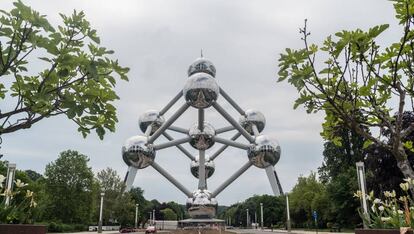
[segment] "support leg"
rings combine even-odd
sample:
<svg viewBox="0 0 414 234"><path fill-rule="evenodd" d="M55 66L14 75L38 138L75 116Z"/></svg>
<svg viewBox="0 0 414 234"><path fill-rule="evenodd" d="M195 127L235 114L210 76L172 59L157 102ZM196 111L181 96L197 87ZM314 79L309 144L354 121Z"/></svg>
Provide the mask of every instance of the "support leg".
<svg viewBox="0 0 414 234"><path fill-rule="evenodd" d="M277 175L276 171L275 171L273 166L268 166L265 170L270 183L272 189L275 196L279 196L279 195L283 194L283 191L279 180Z"/></svg>
<svg viewBox="0 0 414 234"><path fill-rule="evenodd" d="M130 166L129 167L124 180L124 184L126 185L125 191L128 192L131 188L137 173L137 168Z"/></svg>
<svg viewBox="0 0 414 234"><path fill-rule="evenodd" d="M155 162L152 162L151 166L162 175L169 181L174 185L188 197L191 197L192 195L192 193L180 183L172 176L159 165Z"/></svg>

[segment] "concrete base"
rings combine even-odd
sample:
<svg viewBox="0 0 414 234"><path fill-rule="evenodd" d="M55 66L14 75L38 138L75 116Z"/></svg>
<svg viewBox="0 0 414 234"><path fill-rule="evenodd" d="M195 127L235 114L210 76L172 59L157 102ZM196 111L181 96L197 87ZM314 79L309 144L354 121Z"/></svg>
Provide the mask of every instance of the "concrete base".
<svg viewBox="0 0 414 234"><path fill-rule="evenodd" d="M192 218L178 221L178 228L192 228L190 227L196 228L200 227L213 228L224 228L225 226L225 220L217 219L211 218L213 219L190 219Z"/></svg>

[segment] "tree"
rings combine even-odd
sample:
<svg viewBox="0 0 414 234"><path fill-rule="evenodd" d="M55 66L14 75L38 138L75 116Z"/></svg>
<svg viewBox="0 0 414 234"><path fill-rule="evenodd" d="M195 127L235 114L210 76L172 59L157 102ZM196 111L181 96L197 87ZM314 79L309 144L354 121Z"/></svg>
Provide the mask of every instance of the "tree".
<svg viewBox="0 0 414 234"><path fill-rule="evenodd" d="M2 80L0 84L0 99L9 103L14 99L15 105L8 104L3 106L10 108L0 110L0 135L13 132L30 127L34 124L48 117L64 114L79 126L78 130L85 137L93 128L102 140L106 130L114 131L117 120L115 108L112 104L115 100L119 99L114 90L117 79L127 80L127 73L129 69L120 66L117 60L113 60L108 57L113 51L100 46L100 40L96 32L85 18L85 13L74 11L71 16L60 15L64 23L56 29L48 22L45 16L25 5L20 0L14 3L15 8L8 12L0 9L0 76Z"/></svg>
<svg viewBox="0 0 414 234"><path fill-rule="evenodd" d="M45 190L48 202L47 211L48 219L60 221L66 223L77 223L86 224L91 221L93 206L96 195L93 188L94 186L93 173L91 169L87 164L89 160L88 157L76 151L68 150L61 153L55 161L47 165L45 171Z"/></svg>
<svg viewBox="0 0 414 234"><path fill-rule="evenodd" d="M100 190L106 194L104 196L105 204L103 207L103 217L104 223L109 223L107 222L113 223L118 218L114 215L117 213L116 208L121 208L117 203L119 199L122 195L124 184L121 179L117 172L109 167L97 173L96 179L99 185ZM100 193L97 194L96 202L99 203L100 201ZM98 208L97 210L95 216L97 218L99 214ZM96 204L97 207L100 205Z"/></svg>
<svg viewBox="0 0 414 234"><path fill-rule="evenodd" d="M407 128L403 129L403 112L410 107L411 111L413 107L405 104L409 99L413 104L414 84L414 50L412 46L414 42L414 32L412 28L414 23L414 0L392 0L396 14L397 19L402 27L401 39L382 49L376 42L379 35L388 28L387 24L373 27L366 31L358 29L351 31L344 30L336 33L334 37L330 36L325 40L321 48L314 44L309 44L309 32L306 25L300 30L304 44L304 48L299 50L286 49L285 53L281 54L279 61L279 82L287 79L290 84L296 87L300 95L293 107L304 106L308 113L324 111L326 115L322 135L326 139L341 145L341 138L334 134L336 126L341 125L357 133L365 139L365 148L373 143L389 151L397 161L397 165L405 177L414 178L414 171L407 158L406 149L413 150L412 141L403 140L414 131L414 122ZM316 58L319 50L323 53L324 60L321 70L316 65L320 63ZM384 139L382 132L389 132L389 139ZM398 104L394 105L394 100L398 100Z"/></svg>
<svg viewBox="0 0 414 234"><path fill-rule="evenodd" d="M163 217L163 220L177 220L177 214L170 208L166 208L161 210L160 211Z"/></svg>

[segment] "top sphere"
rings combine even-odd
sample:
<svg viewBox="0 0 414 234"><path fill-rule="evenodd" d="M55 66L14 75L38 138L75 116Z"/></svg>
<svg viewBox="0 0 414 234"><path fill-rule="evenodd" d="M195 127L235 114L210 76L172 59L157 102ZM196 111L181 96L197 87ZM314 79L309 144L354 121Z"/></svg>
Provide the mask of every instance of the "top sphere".
<svg viewBox="0 0 414 234"><path fill-rule="evenodd" d="M196 73L204 72L205 73L209 74L214 77L215 77L216 73L216 71L215 67L211 61L202 57L197 59L192 63L188 69L188 76L190 76Z"/></svg>
<svg viewBox="0 0 414 234"><path fill-rule="evenodd" d="M196 108L201 109L209 107L218 99L219 93L220 88L215 79L209 74L202 72L194 74L188 78L185 85L183 89L183 95L188 103L192 106Z"/></svg>
<svg viewBox="0 0 414 234"><path fill-rule="evenodd" d="M241 116L239 120L240 125L248 132L252 135L254 135L253 129L252 126L255 125L256 125L257 129L258 129L259 133L262 132L265 126L266 122L264 115L260 112L256 110L250 109L246 111L245 112L245 116Z"/></svg>
<svg viewBox="0 0 414 234"><path fill-rule="evenodd" d="M151 130L150 135L152 135L155 131L159 129L162 124L163 124L165 120L163 116L160 116L158 111L154 110L149 110L145 112L139 117L138 123L139 121L139 126L142 132L145 133L148 127L151 126Z"/></svg>

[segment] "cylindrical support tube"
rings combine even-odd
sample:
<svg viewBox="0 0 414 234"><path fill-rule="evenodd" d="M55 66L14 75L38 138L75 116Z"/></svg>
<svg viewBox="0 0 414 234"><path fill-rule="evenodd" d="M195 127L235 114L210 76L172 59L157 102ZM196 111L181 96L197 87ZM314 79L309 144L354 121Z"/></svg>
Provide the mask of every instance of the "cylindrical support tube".
<svg viewBox="0 0 414 234"><path fill-rule="evenodd" d="M220 193L229 185L233 182L240 176L248 169L252 166L252 163L249 161L245 164L237 171L228 179L222 184L212 193L212 197L215 197Z"/></svg>
<svg viewBox="0 0 414 234"><path fill-rule="evenodd" d="M234 126L228 126L226 127L220 128L216 130L216 134L220 134L226 132L231 131L235 129Z"/></svg>
<svg viewBox="0 0 414 234"><path fill-rule="evenodd" d="M159 113L159 115L163 115L183 96L183 92L181 91L164 107Z"/></svg>
<svg viewBox="0 0 414 234"><path fill-rule="evenodd" d="M184 103L182 107L172 116L165 122L161 126L148 140L148 143L153 143L168 127L180 116L188 109L189 105L188 103Z"/></svg>
<svg viewBox="0 0 414 234"><path fill-rule="evenodd" d="M204 128L204 109L198 109L198 127L201 132L203 132Z"/></svg>
<svg viewBox="0 0 414 234"><path fill-rule="evenodd" d="M228 95L221 87L220 89L220 94L235 108L241 115L245 115L245 111Z"/></svg>
<svg viewBox="0 0 414 234"><path fill-rule="evenodd" d="M194 156L186 150L183 146L179 145L175 146L190 159L193 161L195 161L196 160ZM171 141L174 140L168 133L164 132L163 134L167 139Z"/></svg>
<svg viewBox="0 0 414 234"><path fill-rule="evenodd" d="M154 149L157 150L159 150L174 146L177 146L181 144L189 142L192 139L189 137L185 137L187 138L173 140L168 142L157 145L154 145Z"/></svg>
<svg viewBox="0 0 414 234"><path fill-rule="evenodd" d="M231 146L245 150L248 150L249 149L249 145L247 145L234 141L218 137L214 137L214 141L220 143L221 143L225 145Z"/></svg>
<svg viewBox="0 0 414 234"><path fill-rule="evenodd" d="M207 189L206 180L205 163L205 151L203 150L199 150L199 178L198 189L202 190Z"/></svg>
<svg viewBox="0 0 414 234"><path fill-rule="evenodd" d="M169 126L168 129L173 131L181 133L188 134L189 130L188 132L188 129L186 129L174 126Z"/></svg>
<svg viewBox="0 0 414 234"><path fill-rule="evenodd" d="M229 145L224 145L216 151L212 156L211 154L210 160L213 160L221 154L228 146ZM242 135L241 134L241 133L238 132L230 139L234 141L235 140Z"/></svg>
<svg viewBox="0 0 414 234"><path fill-rule="evenodd" d="M254 138L235 120L216 102L215 103L214 101L213 106L223 117L239 131L250 143L252 143L254 142Z"/></svg>
<svg viewBox="0 0 414 234"><path fill-rule="evenodd" d="M169 181L174 185L188 197L191 197L192 195L192 193L180 183L166 171L159 165L155 162L152 162L151 166L162 175Z"/></svg>
<svg viewBox="0 0 414 234"><path fill-rule="evenodd" d="M255 136L256 138L259 134L259 132L257 126L254 124L252 124L252 129Z"/></svg>

